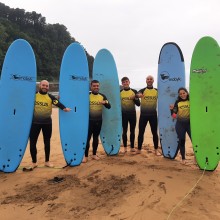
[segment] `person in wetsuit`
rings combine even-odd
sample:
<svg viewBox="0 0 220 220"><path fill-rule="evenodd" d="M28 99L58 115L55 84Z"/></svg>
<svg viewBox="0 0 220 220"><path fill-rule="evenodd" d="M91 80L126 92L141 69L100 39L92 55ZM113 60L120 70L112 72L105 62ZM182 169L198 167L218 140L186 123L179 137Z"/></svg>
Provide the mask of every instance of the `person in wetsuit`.
<svg viewBox="0 0 220 220"><path fill-rule="evenodd" d="M138 97L136 97L137 91L137 90L130 88L130 81L128 77L123 77L121 80L121 81L123 88L120 92L121 101L122 113L122 121L123 133L122 135L124 150L123 154L127 152L127 137L128 123L130 126L130 148L131 153L135 153L136 152L134 146L135 137L136 117L136 112L135 105L140 106L140 101Z"/></svg>
<svg viewBox="0 0 220 220"><path fill-rule="evenodd" d="M138 145L138 149L137 153L141 153L144 136L145 129L147 125L148 121L149 121L153 138L155 153L158 156L162 154L158 151L158 135L157 131L158 127L157 112L157 105L158 91L157 89L153 87L154 80L153 76L149 75L146 79L147 87L144 88L138 91L137 97L141 98L141 103L139 123Z"/></svg>
<svg viewBox="0 0 220 220"><path fill-rule="evenodd" d="M42 80L39 85L39 91L36 93L35 98L35 102L33 118L29 137L30 143L30 152L32 159L32 168L38 167L37 162L37 150L36 146L39 134L41 130L42 130L44 142L45 158L45 166L50 167L54 167L52 166L54 165L49 162L50 156L50 141L52 133L52 120L51 116L52 112L52 104L62 109L63 111L68 112L70 111L70 108L66 108L61 102L52 95L48 93L49 89L49 82L46 80Z"/></svg>
<svg viewBox="0 0 220 220"><path fill-rule="evenodd" d="M93 144L92 142L93 149L93 153L92 157L95 161L101 159L96 155L98 146L98 138L100 134L102 123L102 114L103 106L110 110L111 106L107 99L105 95L101 93L99 93L99 88L100 84L98 80L92 80L91 83L91 90L89 95L90 103L89 122L88 135L85 153L85 155L82 162L85 163L88 161L88 157L90 145L90 140L93 135Z"/></svg>
<svg viewBox="0 0 220 220"><path fill-rule="evenodd" d="M176 119L176 123L175 127L179 141L178 144L178 146L177 153L180 149L181 158L182 156L182 164L185 164L185 140L186 132L189 136L191 140L190 121L190 109L189 94L186 88L180 87L178 91L178 98L175 103L170 105L171 114L174 119Z"/></svg>

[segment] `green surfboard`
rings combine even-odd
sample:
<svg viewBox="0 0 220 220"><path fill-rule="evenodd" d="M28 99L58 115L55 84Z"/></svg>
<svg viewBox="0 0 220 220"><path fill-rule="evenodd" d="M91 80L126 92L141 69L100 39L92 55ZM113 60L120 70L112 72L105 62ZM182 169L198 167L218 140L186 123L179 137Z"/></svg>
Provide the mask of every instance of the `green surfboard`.
<svg viewBox="0 0 220 220"><path fill-rule="evenodd" d="M204 169L212 171L215 170L218 165L220 158L220 49L218 44L213 38L209 37L204 37L199 40L194 49L191 62L190 73L190 115L191 131L193 147L195 154L196 160L200 169Z"/></svg>

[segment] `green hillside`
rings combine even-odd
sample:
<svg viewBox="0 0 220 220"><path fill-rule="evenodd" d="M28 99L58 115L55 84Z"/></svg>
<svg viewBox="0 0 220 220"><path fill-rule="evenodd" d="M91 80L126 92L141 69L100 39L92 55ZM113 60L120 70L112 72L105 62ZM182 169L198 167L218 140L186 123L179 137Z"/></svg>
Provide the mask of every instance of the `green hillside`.
<svg viewBox="0 0 220 220"><path fill-rule="evenodd" d="M16 9L8 7L4 4L0 3L0 68L2 69L4 58L8 48L13 41L20 38L27 40L31 45L35 53L37 64L37 69L38 81L42 79L46 79L52 82L58 81L59 77L60 67L63 55L65 50L72 42L76 42L75 38L71 36L67 29L64 25L60 24L46 24L46 18L39 14L34 11L32 12L27 12L23 9L16 8ZM92 67L94 59L85 49L87 55L90 74L91 77L92 71Z"/></svg>

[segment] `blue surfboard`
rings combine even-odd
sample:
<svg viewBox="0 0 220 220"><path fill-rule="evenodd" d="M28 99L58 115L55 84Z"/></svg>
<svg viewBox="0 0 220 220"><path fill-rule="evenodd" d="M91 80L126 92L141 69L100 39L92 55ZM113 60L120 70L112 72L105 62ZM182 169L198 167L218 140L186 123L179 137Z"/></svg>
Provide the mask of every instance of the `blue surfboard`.
<svg viewBox="0 0 220 220"><path fill-rule="evenodd" d="M60 101L67 107L73 109L69 112L63 112L61 109L59 112L59 119L60 135L63 152L67 165L74 166L79 165L82 161L85 151L88 131L89 113L89 76L88 63L84 48L80 44L76 43L71 43L67 48L63 56L60 73L59 85L59 89Z"/></svg>
<svg viewBox="0 0 220 220"><path fill-rule="evenodd" d="M0 110L0 170L4 172L15 172L23 157L27 144L33 115L36 86L36 62L33 50L29 43L21 38L12 43L7 52L4 60L1 77L0 98L1 101Z"/></svg>
<svg viewBox="0 0 220 220"><path fill-rule="evenodd" d="M113 57L111 53L106 49L101 49L96 55L93 67L93 79L100 81L100 93L104 93L109 101L111 105L111 109L107 109L103 108L103 119L102 126L100 134L101 141L105 151L107 155L114 155L118 154L120 147L122 128L121 104L120 95L120 89L117 71L116 65Z"/></svg>
<svg viewBox="0 0 220 220"><path fill-rule="evenodd" d="M160 52L158 64L158 120L160 139L163 155L168 158L173 159L176 157L178 146L178 140L175 128L176 121L171 116L170 110L169 108L170 104L174 104L177 99L178 95L178 89L181 87L185 87L185 71L184 58L181 50L176 43L169 42L163 45Z"/></svg>

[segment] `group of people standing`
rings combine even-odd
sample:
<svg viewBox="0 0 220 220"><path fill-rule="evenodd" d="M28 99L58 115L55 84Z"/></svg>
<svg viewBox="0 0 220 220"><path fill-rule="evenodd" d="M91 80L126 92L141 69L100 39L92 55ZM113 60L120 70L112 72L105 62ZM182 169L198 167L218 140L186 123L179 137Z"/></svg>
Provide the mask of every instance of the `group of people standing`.
<svg viewBox="0 0 220 220"><path fill-rule="evenodd" d="M122 122L123 132L122 137L124 149L121 153L127 153L127 139L128 123L130 128L130 152L133 154L140 154L141 152L144 139L144 135L148 120L150 125L154 144L155 155L160 156L161 152L158 150L159 146L157 113L157 104L158 90L153 87L154 79L150 74L146 79L146 87L138 91L134 89L130 88L130 81L128 77L121 78L122 88L120 92L122 111ZM32 159L32 167L34 168L38 166L37 161L37 150L36 146L38 137L41 130L43 134L45 155L45 166L50 167L54 166L49 162L50 154L50 142L52 131L52 121L51 117L52 111L52 104L67 112L71 111L71 109L62 104L56 97L48 93L49 89L49 81L44 80L39 83L39 91L36 93L35 104L33 119L30 134L30 151ZM92 154L92 159L99 160L100 158L96 155L98 146L98 139L100 134L102 123L102 111L103 107L110 109L111 105L105 95L99 92L100 83L96 80L92 80L90 86L90 91L89 95L90 103L89 124L87 141L85 155L82 162L88 162L88 157L91 137L93 137L93 141L92 145L93 149ZM190 138L191 137L190 133L189 104L189 92L184 88L180 88L178 92L178 99L174 104L170 103L171 116L176 119L176 130L179 140L179 147L182 158L182 163L185 163L185 136L187 132ZM135 141L136 113L136 106L140 106L139 130L138 137L138 150L135 149Z"/></svg>

